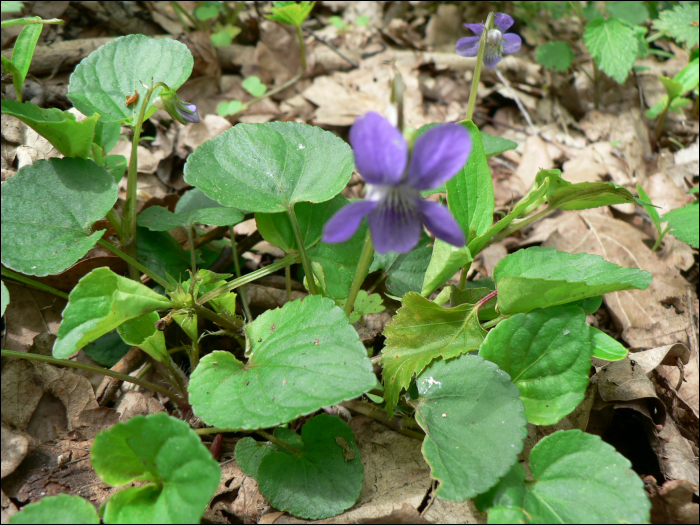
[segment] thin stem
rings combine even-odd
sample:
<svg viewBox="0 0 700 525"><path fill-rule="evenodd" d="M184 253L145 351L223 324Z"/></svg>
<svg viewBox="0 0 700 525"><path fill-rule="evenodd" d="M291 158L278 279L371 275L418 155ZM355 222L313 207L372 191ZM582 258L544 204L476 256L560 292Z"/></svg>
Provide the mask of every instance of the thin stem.
<svg viewBox="0 0 700 525"><path fill-rule="evenodd" d="M115 209L113 208L107 213L106 217L112 227L115 231L118 237L121 239L122 230L121 227L121 220L118 215Z"/></svg>
<svg viewBox="0 0 700 525"><path fill-rule="evenodd" d="M502 321L508 318L510 316L500 315L499 316L493 319L492 320L482 324L482 328L487 329L491 328L495 326Z"/></svg>
<svg viewBox="0 0 700 525"><path fill-rule="evenodd" d="M304 39L302 31L301 26L296 26L296 29L300 53L301 75L305 74L307 67L305 46Z"/></svg>
<svg viewBox="0 0 700 525"><path fill-rule="evenodd" d="M5 268L1 268L2 276L12 279L35 288L52 294L63 299L69 300L69 294L42 283L33 280L21 274L17 273Z"/></svg>
<svg viewBox="0 0 700 525"><path fill-rule="evenodd" d="M103 239L99 239L97 243L106 248L127 262L127 263L148 276L167 290L172 290L171 284L166 281L155 273L122 251Z"/></svg>
<svg viewBox="0 0 700 525"><path fill-rule="evenodd" d="M196 29L201 29L201 27L196 19L191 16L177 1L171 1L170 4L173 8L178 17L185 28L189 24L186 24L182 17L183 14L190 22L192 26Z"/></svg>
<svg viewBox="0 0 700 525"><path fill-rule="evenodd" d="M213 299L231 291L243 285L247 284L267 275L271 274L277 271L297 262L298 254L293 253L288 255L279 261L238 278L231 281L226 285L211 291L200 297L197 304L201 306L205 304Z"/></svg>
<svg viewBox="0 0 700 525"><path fill-rule="evenodd" d="M418 424L412 419L395 417L390 419L385 411L377 406L359 401L353 400L340 403L340 405L353 411L369 417L387 426L400 433L413 438L421 440L425 438L424 434L405 427L412 427L416 429L420 428Z"/></svg>
<svg viewBox="0 0 700 525"><path fill-rule="evenodd" d="M655 130L655 140L658 142L663 132L663 130L667 116L669 107L668 103L659 116Z"/></svg>
<svg viewBox="0 0 700 525"><path fill-rule="evenodd" d="M288 213L292 226L302 264L306 277L309 292L314 295L318 294L318 292L310 261L308 257L297 219L292 206L292 208L288 208Z"/></svg>
<svg viewBox="0 0 700 525"><path fill-rule="evenodd" d="M254 431L258 434L272 443L280 447L285 449L295 456L300 456L301 452L290 445L281 440L277 438L273 435L261 429Z"/></svg>
<svg viewBox="0 0 700 525"><path fill-rule="evenodd" d="M195 236L194 233L194 227L195 226L191 225L186 228L189 246L191 267L193 277L197 273L196 262L196 251L194 241Z"/></svg>
<svg viewBox="0 0 700 525"><path fill-rule="evenodd" d="M493 28L493 13L489 13L488 15L480 38L478 51L474 73L471 86L470 93L465 120L472 120L473 115L476 103L478 87L483 63L483 58L485 51L486 38L489 30Z"/></svg>
<svg viewBox="0 0 700 525"><path fill-rule="evenodd" d="M180 406L184 407L188 404L173 392L163 387L145 380L126 374L121 373L108 369L86 363L62 359L58 359L51 357L37 354L7 350L1 350L2 357L11 357L49 363L55 365L81 369L107 376L127 382L136 384L167 396Z"/></svg>
<svg viewBox="0 0 700 525"><path fill-rule="evenodd" d="M661 244L663 239L670 228L670 226L667 226L664 230L660 232L654 245L652 248L653 253L654 252L658 250Z"/></svg>
<svg viewBox="0 0 700 525"><path fill-rule="evenodd" d="M291 302L292 283L291 280L291 268L292 267L288 266L285 269L285 280L286 300L287 302Z"/></svg>
<svg viewBox="0 0 700 525"><path fill-rule="evenodd" d="M344 309L346 315L350 316L357 296L369 268L371 264L374 252L370 231L368 228L366 235L365 241L356 270L349 294Z"/></svg>
<svg viewBox="0 0 700 525"><path fill-rule="evenodd" d="M231 245L234 267L236 278L240 278L241 274L237 242L235 236L234 228L231 225L230 230ZM250 310L246 291L244 287L241 287L239 293L244 312L249 323L253 320L253 317Z"/></svg>
<svg viewBox="0 0 700 525"><path fill-rule="evenodd" d="M223 434L224 433L233 433L242 431L245 429L218 428L220 427L208 427L206 428L202 428L194 430L197 435Z"/></svg>
<svg viewBox="0 0 700 525"><path fill-rule="evenodd" d="M137 194L138 160L137 152L146 112L153 92L159 84L148 89L144 97L138 117L133 128L132 147L128 169L127 190L126 200L122 217L122 229L121 244L127 254L134 260L138 259L136 248L137 224ZM130 263L130 275L132 279L138 280L139 276L138 272L139 268Z"/></svg>
<svg viewBox="0 0 700 525"><path fill-rule="evenodd" d="M226 330L236 332L241 330L245 323L242 321L234 317L225 317L205 307L195 303L193 307L196 314L216 323Z"/></svg>
<svg viewBox="0 0 700 525"><path fill-rule="evenodd" d="M66 24L64 20L55 18L53 19L42 19L39 17L28 17L24 18L19 18L10 20L6 20L1 22L0 27L5 28L11 26L17 25L40 24L57 24L61 25Z"/></svg>
<svg viewBox="0 0 700 525"><path fill-rule="evenodd" d="M463 290L466 283L466 281L468 270L467 266L466 265L462 267L462 268L459 280L459 285L458 285L460 290Z"/></svg>
<svg viewBox="0 0 700 525"><path fill-rule="evenodd" d="M528 217L525 217L520 220L514 220L506 227L489 241L488 246L503 239L516 231L521 229L535 221L536 221L557 209L548 207L543 210Z"/></svg>
<svg viewBox="0 0 700 525"><path fill-rule="evenodd" d="M478 301L475 305L475 309L478 309L492 299L497 296L498 291L494 290L488 294Z"/></svg>

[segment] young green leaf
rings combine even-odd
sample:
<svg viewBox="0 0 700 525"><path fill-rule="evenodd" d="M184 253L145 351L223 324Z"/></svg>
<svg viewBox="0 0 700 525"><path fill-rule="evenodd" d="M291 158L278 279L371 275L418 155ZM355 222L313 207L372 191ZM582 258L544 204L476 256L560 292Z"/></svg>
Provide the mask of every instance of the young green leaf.
<svg viewBox="0 0 700 525"><path fill-rule="evenodd" d="M86 115L99 113L104 121L123 122L132 125L139 113L143 104L149 103L149 108L163 87L156 88L150 101L146 101L144 96L140 96L136 102L128 106L125 104L126 96L132 96L137 90L143 95L145 91L144 84L149 85L163 82L172 90L179 88L190 76L193 65L193 57L187 46L173 39L153 39L143 35L135 34L118 38L97 49L80 62L71 76L68 91L68 97L79 111Z"/></svg>
<svg viewBox="0 0 700 525"><path fill-rule="evenodd" d="M302 428L301 438L289 430L277 429L274 435L298 451L294 453L282 448L270 448L261 458L256 472L261 494L276 508L289 512L295 516L310 519L322 519L337 515L351 507L359 497L364 477L363 466L353 432L347 424L339 418L321 414L309 420Z"/></svg>
<svg viewBox="0 0 700 525"><path fill-rule="evenodd" d="M76 262L90 250L104 234L105 230L91 231L92 224L104 217L117 200L117 187L112 176L102 167L92 161L75 158L65 158L38 161L21 169L2 186L2 263L9 268L25 274L41 276L60 273Z"/></svg>
<svg viewBox="0 0 700 525"><path fill-rule="evenodd" d="M460 268L469 264L474 260L468 247L464 247L458 248L439 239L436 239L433 245L433 250L429 264L425 274L421 294L427 297L440 286L445 283L458 272Z"/></svg>
<svg viewBox="0 0 700 525"><path fill-rule="evenodd" d="M274 1L272 7L270 8L271 14L265 15L268 19L295 26L299 28L309 15L315 4L313 1L302 1L298 3L291 1Z"/></svg>
<svg viewBox="0 0 700 525"><path fill-rule="evenodd" d="M58 330L58 336L53 348L53 356L60 359L66 358L90 342L107 333L129 320L162 309L171 307L171 301L140 283L116 274L105 266L94 270L82 278L71 292L68 303L63 312L63 320Z"/></svg>
<svg viewBox="0 0 700 525"><path fill-rule="evenodd" d="M425 458L431 467L431 476L441 482L436 495L444 500L461 501L486 491L495 484L517 460L517 454L521 452L527 431L523 405L519 398L519 392L507 375L494 364L473 355L464 355L452 360L435 360L416 381L420 397L412 403L416 411L416 420L426 432L422 450Z"/></svg>
<svg viewBox="0 0 700 525"><path fill-rule="evenodd" d="M549 425L557 423L560 419L573 411L583 399L589 380L591 349L589 327L586 323L586 315L582 308L557 306L514 315L498 324L487 336L478 352L481 357L496 364L511 376L513 383L519 388L528 422L539 425Z"/></svg>
<svg viewBox="0 0 700 525"><path fill-rule="evenodd" d="M267 90L267 86L261 82L260 78L256 76L251 76L244 79L241 85L246 91L255 97L262 96Z"/></svg>
<svg viewBox="0 0 700 525"><path fill-rule="evenodd" d="M574 57L573 52L569 43L561 41L556 41L552 42L547 42L536 50L536 59L539 64L548 69L552 69L556 71L566 71L572 64Z"/></svg>
<svg viewBox="0 0 700 525"><path fill-rule="evenodd" d="M642 205L647 212L657 230L658 235L662 232L660 217L657 210L655 206L651 205ZM642 185L637 184L637 190L641 200L646 202L651 203L651 201L641 186Z"/></svg>
<svg viewBox="0 0 700 525"><path fill-rule="evenodd" d="M466 288L463 290L454 285L450 285L450 307L453 307L464 304L469 304L474 305L490 293L493 292L493 288L484 287ZM499 316L495 309L497 302L496 298L492 298L479 308L479 320L491 320ZM466 284L474 284L474 282L469 282Z"/></svg>
<svg viewBox="0 0 700 525"><path fill-rule="evenodd" d="M5 13L10 13L21 12L22 8L23 8L24 2L18 1L8 1L2 2L0 12Z"/></svg>
<svg viewBox="0 0 700 525"><path fill-rule="evenodd" d="M339 194L329 201L318 203L302 202L294 205L294 211L305 247L309 248L316 244L321 239L323 227L327 220L349 202L344 196ZM258 229L263 238L288 253L298 249L292 224L288 214L284 213L256 213L255 218Z"/></svg>
<svg viewBox="0 0 700 525"><path fill-rule="evenodd" d="M329 200L339 193L349 181L353 168L353 155L350 146L332 133L313 126L295 122L273 122L264 124L239 124L201 145L189 156L184 169L186 182L199 188L211 198L226 206L257 212L276 213L287 211L296 203L306 201L318 203Z"/></svg>
<svg viewBox="0 0 700 525"><path fill-rule="evenodd" d="M222 102L217 105L217 113L221 116L226 116L233 115L237 113L243 109L243 105L241 101L237 100L234 100L226 102Z"/></svg>
<svg viewBox="0 0 700 525"><path fill-rule="evenodd" d="M0 317L3 317L6 309L10 302L10 297L9 292L4 283L5 282L0 282L1 288L1 306Z"/></svg>
<svg viewBox="0 0 700 525"><path fill-rule="evenodd" d="M365 290L359 290L354 306L354 309L349 318L350 323L356 323L363 315L382 312L386 309L382 303L382 297L378 294L374 294L368 295ZM346 301L343 301L338 305L344 308Z"/></svg>
<svg viewBox="0 0 700 525"><path fill-rule="evenodd" d="M645 523L649 521L650 503L645 493L643 482L634 471L629 461L597 436L583 433L579 430L567 430L554 433L542 439L531 451L529 467L533 480L526 482L522 466L516 464L496 487L476 500L477 506L484 510L493 505L523 511L532 524L559 523ZM489 509L489 524L492 519Z"/></svg>
<svg viewBox="0 0 700 525"><path fill-rule="evenodd" d="M494 203L493 184L480 132L476 126L470 121L466 121L461 124L469 131L472 143L472 149L466 165L452 178L446 183L448 207L461 227L468 242L487 231L493 222Z"/></svg>
<svg viewBox="0 0 700 525"><path fill-rule="evenodd" d="M388 292L396 296L401 297L410 291L421 292L423 280L431 258L432 248L428 245L433 241L423 232L418 244L414 249L407 253L388 252L382 255L375 253L373 262L370 268L370 273L381 269L387 277L385 284Z"/></svg>
<svg viewBox="0 0 700 525"><path fill-rule="evenodd" d="M389 416L393 415L393 407L397 403L401 390L408 387L414 375L418 375L434 360L440 357L448 359L470 351L477 350L484 340L486 332L479 323L477 312L472 305L467 304L449 309L442 308L431 301L414 292L409 292L403 297L402 304L392 322L388 324L384 332L386 342L380 361L384 367L383 371L385 394Z"/></svg>
<svg viewBox="0 0 700 525"><path fill-rule="evenodd" d="M228 352L216 351L204 357L192 375L188 389L194 413L209 424L220 427L249 429L264 428L287 422L323 407L356 397L373 388L377 383L365 349L358 339L357 333L349 323L344 312L329 299L317 295L285 304L283 308L266 312L245 327L248 343L249 362L245 365Z"/></svg>
<svg viewBox="0 0 700 525"><path fill-rule="evenodd" d="M100 518L94 506L88 501L78 496L71 496L67 494L61 494L57 496L45 497L37 502L24 507L9 519L9 524L100 524Z"/></svg>
<svg viewBox="0 0 700 525"><path fill-rule="evenodd" d="M336 244L329 244L321 242L306 252L311 260L314 273L317 279L321 282L324 293L329 297L335 299L344 299L348 296L365 239L367 230L367 225L362 223L355 234L347 242Z"/></svg>
<svg viewBox="0 0 700 525"><path fill-rule="evenodd" d="M219 483L221 469L200 439L187 423L161 413L145 417L140 415L98 434L91 449L91 462L98 476L106 483L113 486L125 485L137 481L147 481L152 483L135 487L125 488L111 496L104 505L102 510L105 523L198 523Z"/></svg>
<svg viewBox="0 0 700 525"><path fill-rule="evenodd" d="M646 289L651 281L652 275L646 271L618 266L605 260L601 256L584 253L571 254L544 247L533 247L510 254L500 261L494 269L493 275L498 291L498 309L503 314L512 314L566 303L615 291L633 289Z"/></svg>
<svg viewBox="0 0 700 525"><path fill-rule="evenodd" d="M219 13L219 8L215 5L200 5L194 9L193 15L198 19L202 21L212 19L217 17Z"/></svg>
<svg viewBox="0 0 700 525"><path fill-rule="evenodd" d="M628 350L619 342L604 332L592 326L590 328L590 340L593 347L592 356L593 357L610 361L616 361L624 359L628 354Z"/></svg>
<svg viewBox="0 0 700 525"><path fill-rule="evenodd" d="M516 149L518 145L516 142L497 136L490 135L485 133L480 133L485 153L487 159L498 155L506 151Z"/></svg>
<svg viewBox="0 0 700 525"><path fill-rule="evenodd" d="M661 12L658 19L654 21L653 28L670 36L681 43L687 44L688 48L691 48L697 44L699 40L697 23L700 17L700 9L697 3L688 3L686 4L679 4L671 9L666 9Z"/></svg>
<svg viewBox="0 0 700 525"><path fill-rule="evenodd" d="M124 342L132 346L137 346L157 361L163 364L169 364L170 358L166 346L164 333L156 328L156 324L160 318L158 312L152 312L136 318L131 319L118 327L117 330Z"/></svg>
<svg viewBox="0 0 700 525"><path fill-rule="evenodd" d="M672 234L679 239L696 248L700 247L700 235L699 228L700 212L699 201L696 201L683 207L672 210L666 213L661 219L663 221L668 221Z"/></svg>
<svg viewBox="0 0 700 525"><path fill-rule="evenodd" d="M22 102L22 88L39 38L44 25L39 23L29 23L23 27L15 42L12 54L12 63L16 69L13 73L13 84L15 88L17 100ZM35 20L41 20L41 17L31 17Z"/></svg>
<svg viewBox="0 0 700 525"><path fill-rule="evenodd" d="M548 174L544 177L549 179L547 194L548 203L551 208L558 208L564 210L579 210L624 203L637 203L634 197L626 188L607 182L586 182L573 184L561 178L559 170L542 170L538 175L538 178L543 171Z"/></svg>
<svg viewBox="0 0 700 525"><path fill-rule="evenodd" d="M602 71L618 83L623 84L632 68L637 57L637 40L634 30L615 18L606 19L598 18L587 23L584 33L584 41L591 55Z"/></svg>
<svg viewBox="0 0 700 525"><path fill-rule="evenodd" d="M672 78L673 80L681 83L682 87L681 93L684 94L697 87L700 80L700 59L695 58Z"/></svg>
<svg viewBox="0 0 700 525"><path fill-rule="evenodd" d="M97 114L80 122L76 122L76 117L73 113L53 108L44 109L30 102L20 103L16 101L2 99L2 113L15 116L45 138L61 153L67 157L74 157L87 158L91 151L96 124L99 118Z"/></svg>

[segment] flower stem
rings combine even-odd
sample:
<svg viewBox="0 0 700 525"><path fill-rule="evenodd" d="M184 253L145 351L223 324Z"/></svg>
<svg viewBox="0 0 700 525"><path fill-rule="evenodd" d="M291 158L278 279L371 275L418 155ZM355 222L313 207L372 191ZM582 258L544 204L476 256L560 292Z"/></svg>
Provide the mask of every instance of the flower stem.
<svg viewBox="0 0 700 525"><path fill-rule="evenodd" d="M59 366L63 366L85 370L139 385L168 397L182 407L186 406L186 402L171 391L165 388L145 380L126 374L121 373L108 369L86 363L64 359L58 359L51 357L38 354L7 350L2 349L0 354L4 357L12 357L47 363Z"/></svg>
<svg viewBox="0 0 700 525"><path fill-rule="evenodd" d="M286 301L289 302L291 301L292 284L291 281L291 267L287 266L285 269L285 281Z"/></svg>
<svg viewBox="0 0 700 525"><path fill-rule="evenodd" d="M187 232L189 247L192 273L193 277L197 272L196 263L196 252L194 242L194 226L191 225L186 228Z"/></svg>
<svg viewBox="0 0 700 525"><path fill-rule="evenodd" d="M99 239L97 243L106 248L127 262L127 263L148 276L167 290L172 290L172 286L168 282L152 271L125 253L103 239Z"/></svg>
<svg viewBox="0 0 700 525"><path fill-rule="evenodd" d="M261 429L255 431L255 432L269 441L274 444L280 447L285 449L294 455L299 456L302 452L281 440L277 438L273 435Z"/></svg>
<svg viewBox="0 0 700 525"><path fill-rule="evenodd" d="M654 252L658 250L661 244L663 239L670 228L670 226L667 226L664 230L659 232L657 239L653 247L652 246L652 251Z"/></svg>
<svg viewBox="0 0 700 525"><path fill-rule="evenodd" d="M470 93L465 120L472 120L473 115L475 108L478 88L483 62L483 58L485 51L487 34L489 30L493 28L493 13L489 13L486 20L479 42L479 46L474 73L472 81Z"/></svg>
<svg viewBox="0 0 700 525"><path fill-rule="evenodd" d="M231 245L236 278L240 278L241 274L237 242L233 226L230 226L230 231ZM245 315L250 323L253 319L250 309L245 288L241 287L239 294Z"/></svg>
<svg viewBox="0 0 700 525"><path fill-rule="evenodd" d="M508 318L508 316L501 315L487 322L486 322L481 325L483 329L488 329L493 327L500 323L502 321Z"/></svg>
<svg viewBox="0 0 700 525"><path fill-rule="evenodd" d="M17 273L5 268L1 268L2 276L12 279L35 288L52 294L63 299L69 299L69 294L42 283L29 278L21 274Z"/></svg>
<svg viewBox="0 0 700 525"><path fill-rule="evenodd" d="M368 269L371 264L374 252L370 231L368 228L366 235L365 241L356 270L349 294L344 309L345 312L349 317L352 312L354 304L361 286L366 276Z"/></svg>
<svg viewBox="0 0 700 525"><path fill-rule="evenodd" d="M292 224L293 230L302 264L306 277L309 292L314 295L318 294L318 292L309 258L308 257L304 243L292 204L288 211L289 218Z"/></svg>
<svg viewBox="0 0 700 525"><path fill-rule="evenodd" d="M115 209L113 208L107 213L106 217L110 223L110 224L115 231L118 237L121 239L121 231L122 233L121 224L121 220L118 215Z"/></svg>
<svg viewBox="0 0 700 525"><path fill-rule="evenodd" d="M194 308L195 313L219 325L224 329L235 332L239 331L244 327L244 322L234 317L224 316L217 313L205 307L195 303Z"/></svg>
<svg viewBox="0 0 700 525"><path fill-rule="evenodd" d="M231 281L226 285L211 291L200 297L197 304L201 306L225 293L229 292L241 286L249 283L298 262L298 254L293 253L288 255L279 261L238 278Z"/></svg>

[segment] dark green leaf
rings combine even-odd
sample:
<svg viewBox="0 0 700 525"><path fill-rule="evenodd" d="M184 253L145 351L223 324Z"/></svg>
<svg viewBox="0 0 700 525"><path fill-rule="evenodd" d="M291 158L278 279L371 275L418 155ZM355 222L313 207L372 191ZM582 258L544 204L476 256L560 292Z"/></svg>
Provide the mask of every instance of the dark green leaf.
<svg viewBox="0 0 700 525"><path fill-rule="evenodd" d="M572 64L574 57L573 52L569 43L561 41L548 42L541 46L536 52L537 63L548 69L552 69L556 71L566 71Z"/></svg>
<svg viewBox="0 0 700 525"><path fill-rule="evenodd" d="M77 158L38 160L32 165L26 166L2 185L2 263L7 267L25 274L41 276L60 273L76 262L90 250L104 234L105 230L91 231L93 223L103 218L116 202L118 190L113 178L104 168L91 161Z"/></svg>
<svg viewBox="0 0 700 525"><path fill-rule="evenodd" d="M83 351L92 359L101 365L111 368L131 349L131 346L126 344L116 330L112 330L83 347Z"/></svg>
<svg viewBox="0 0 700 525"><path fill-rule="evenodd" d="M486 157L490 158L500 154L506 151L516 149L518 145L516 142L497 136L490 135L485 133L481 133L481 137Z"/></svg>
<svg viewBox="0 0 700 525"><path fill-rule="evenodd" d="M377 384L365 348L358 340L357 332L349 324L344 312L329 299L318 296L310 296L287 304L281 309L268 311L246 326L249 359L247 364L240 362L231 353L216 351L204 357L192 375L188 389L194 413L209 424L222 427L251 429L268 427L287 422L323 407L356 397L373 388Z"/></svg>
<svg viewBox="0 0 700 525"><path fill-rule="evenodd" d="M121 124L114 122L106 122L98 119L95 129L95 133L93 141L104 149L104 153L108 154L116 145L119 139L121 132ZM120 157L124 158L121 154Z"/></svg>
<svg viewBox="0 0 700 525"><path fill-rule="evenodd" d="M179 227L192 227L196 223L208 225L224 226L237 224L243 220L244 214L236 209L218 206L217 207L197 209L183 213L173 213L164 207L156 206L152 206L143 211L138 217L138 225L147 228L152 231L167 231Z"/></svg>
<svg viewBox="0 0 700 525"><path fill-rule="evenodd" d="M137 250L139 257L139 261L152 271L162 277L167 279L166 273L177 279L184 279L190 266L190 256L174 238L168 232L152 232L145 228L138 227L137 232Z"/></svg>
<svg viewBox="0 0 700 525"><path fill-rule="evenodd" d="M382 255L375 253L373 262L370 268L370 273L381 269L387 277L386 288L393 295L401 297L410 291L420 292L424 278L432 253L432 248L428 245L433 241L422 232L418 245L408 253L388 252Z"/></svg>
<svg viewBox="0 0 700 525"><path fill-rule="evenodd" d="M493 275L498 289L498 309L503 314L512 314L566 303L615 291L633 289L646 289L652 277L649 272L631 268L621 267L607 261L600 256L583 253L571 254L544 247L533 247L510 254L500 261L494 269Z"/></svg>
<svg viewBox="0 0 700 525"><path fill-rule="evenodd" d="M585 313L581 308L556 306L542 310L538 309L527 313L516 314L501 322L489 332L479 351L481 357L495 363L511 376L513 383L519 388L528 422L538 425L552 425L574 410L583 399L589 381L588 374L591 362L591 341Z"/></svg>
<svg viewBox="0 0 700 525"><path fill-rule="evenodd" d="M127 163L126 158L122 155L110 155L104 158L104 166L108 171L114 178L117 185L123 178L127 168Z"/></svg>
<svg viewBox="0 0 700 525"><path fill-rule="evenodd" d="M412 403L416 410L416 419L426 433L422 453L431 467L431 476L441 482L436 495L444 500L461 501L486 491L495 484L517 460L517 454L521 452L527 431L523 405L519 398L519 392L507 375L494 364L473 355L463 355L455 359L434 361L416 381L421 398Z"/></svg>
<svg viewBox="0 0 700 525"><path fill-rule="evenodd" d="M418 375L435 359L441 357L448 359L470 351L477 350L486 336L486 332L481 326L473 306L468 304L449 309L443 308L414 292L409 292L403 297L402 305L393 320L385 329L386 344L382 352L381 362L384 367L383 371L385 394L388 414L392 415L394 406L398 401L401 390L408 387L414 375Z"/></svg>
<svg viewBox="0 0 700 525"><path fill-rule="evenodd" d="M201 442L200 438L185 422L161 413L145 417L140 415L98 434L91 449L91 461L95 471L105 483L116 487L138 481L152 482L145 485L126 488L112 495L103 506L102 513L106 523L198 523L219 483L221 470L209 451Z"/></svg>

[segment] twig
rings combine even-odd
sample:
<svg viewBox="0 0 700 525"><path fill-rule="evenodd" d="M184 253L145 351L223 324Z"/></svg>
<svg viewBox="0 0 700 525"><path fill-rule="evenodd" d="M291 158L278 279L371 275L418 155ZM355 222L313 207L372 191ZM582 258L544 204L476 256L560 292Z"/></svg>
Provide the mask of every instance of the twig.
<svg viewBox="0 0 700 525"><path fill-rule="evenodd" d="M351 59L345 55L338 49L333 45L328 42L313 31L306 28L302 28L306 33L312 36L317 40L331 49L335 53L346 61L355 68L359 68L359 64L358 64Z"/></svg>
<svg viewBox="0 0 700 525"><path fill-rule="evenodd" d="M533 135L539 135L535 128L533 124L529 114L526 109L522 104L514 89L510 85L509 83L497 68L495 70L496 74L499 79L504 85L508 90L515 101L521 113L527 122Z"/></svg>

